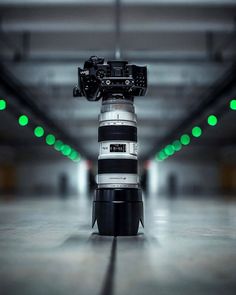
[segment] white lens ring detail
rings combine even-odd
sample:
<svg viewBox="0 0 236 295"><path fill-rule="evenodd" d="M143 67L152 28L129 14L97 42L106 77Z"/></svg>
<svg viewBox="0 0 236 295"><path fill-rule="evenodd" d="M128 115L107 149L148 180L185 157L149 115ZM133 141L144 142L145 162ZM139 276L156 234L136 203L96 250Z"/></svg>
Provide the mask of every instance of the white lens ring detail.
<svg viewBox="0 0 236 295"><path fill-rule="evenodd" d="M97 184L101 185L102 184L108 184L106 185L113 184L131 184L133 185L138 184L139 180L139 178L137 174L118 173L105 173L103 174L99 174L96 176L96 180Z"/></svg>
<svg viewBox="0 0 236 295"><path fill-rule="evenodd" d="M101 113L99 116L99 120L100 122L109 121L128 121L132 122L137 123L137 118L136 114L124 111L113 111L109 112Z"/></svg>
<svg viewBox="0 0 236 295"><path fill-rule="evenodd" d="M138 152L138 145L136 142L118 141L105 141L99 143L99 159L104 158L116 158L114 159L121 158L137 158ZM112 152L112 145L124 145L125 147L125 152Z"/></svg>

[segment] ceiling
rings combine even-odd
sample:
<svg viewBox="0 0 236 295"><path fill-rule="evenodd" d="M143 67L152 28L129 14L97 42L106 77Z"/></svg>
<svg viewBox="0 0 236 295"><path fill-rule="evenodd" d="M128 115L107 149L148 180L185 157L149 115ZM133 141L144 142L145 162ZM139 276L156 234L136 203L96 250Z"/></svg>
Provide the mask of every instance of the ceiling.
<svg viewBox="0 0 236 295"><path fill-rule="evenodd" d="M2 63L16 79L22 83L36 105L65 133L69 136L87 158L95 160L97 153L97 121L101 102L88 102L84 98L76 99L72 98L72 89L77 80L77 68L91 55L97 55L109 59L114 59L118 49L122 59L128 59L130 62L148 66L148 77L149 87L147 96L136 98L135 103L139 124L140 157L144 159L150 158L166 137L204 98L204 94L228 70L235 60L236 44L236 0L218 0L156 0L96 1L70 0L66 1L56 0L0 0L0 55ZM21 129L16 125L13 114L5 114L0 117L1 145L10 145L20 150L38 150L43 154L50 150L42 142L33 139L32 130ZM236 134L232 116L228 116L220 132L208 131L196 147L212 148L212 143L225 140L227 130L228 141L231 145ZM27 112L38 123L41 119L17 102L17 96L5 91L2 84L1 91L19 110ZM235 94L235 86L221 97L220 101Z"/></svg>

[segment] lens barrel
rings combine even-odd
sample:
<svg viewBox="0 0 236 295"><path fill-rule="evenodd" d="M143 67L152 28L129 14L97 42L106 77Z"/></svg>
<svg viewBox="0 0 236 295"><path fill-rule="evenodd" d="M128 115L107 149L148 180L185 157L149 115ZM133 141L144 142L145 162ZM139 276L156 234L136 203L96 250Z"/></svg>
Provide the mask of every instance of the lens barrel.
<svg viewBox="0 0 236 295"><path fill-rule="evenodd" d="M99 142L115 140L122 141L126 141L137 142L137 128L134 126L127 126L123 125L123 126L116 125L113 125L109 126L103 126L99 127L98 132L98 140Z"/></svg>
<svg viewBox="0 0 236 295"><path fill-rule="evenodd" d="M98 138L99 148L97 183L93 205L93 226L97 220L99 233L102 235L111 235L115 236L122 235L137 235L140 220L143 226L143 212L142 193L139 187L137 147L137 122L134 110L133 101L124 99L111 98L103 101L99 118Z"/></svg>

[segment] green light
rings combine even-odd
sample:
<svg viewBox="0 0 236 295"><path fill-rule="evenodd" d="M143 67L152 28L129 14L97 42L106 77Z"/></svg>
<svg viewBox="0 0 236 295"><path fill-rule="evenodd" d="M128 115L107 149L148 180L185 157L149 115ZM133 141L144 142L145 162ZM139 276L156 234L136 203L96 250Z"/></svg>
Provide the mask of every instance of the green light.
<svg viewBox="0 0 236 295"><path fill-rule="evenodd" d="M181 144L186 145L188 145L190 143L190 139L189 135L185 134L181 136L180 139Z"/></svg>
<svg viewBox="0 0 236 295"><path fill-rule="evenodd" d="M182 146L179 140L175 140L172 145L175 151L180 151L182 147Z"/></svg>
<svg viewBox="0 0 236 295"><path fill-rule="evenodd" d="M72 150L69 156L70 159L72 160L76 160L78 156L78 152L77 152L74 150Z"/></svg>
<svg viewBox="0 0 236 295"><path fill-rule="evenodd" d="M169 156L173 155L174 153L174 149L172 145L167 145L164 150L165 154Z"/></svg>
<svg viewBox="0 0 236 295"><path fill-rule="evenodd" d="M57 139L54 145L54 147L57 151L61 151L63 147L63 145L64 145L62 141L58 140Z"/></svg>
<svg viewBox="0 0 236 295"><path fill-rule="evenodd" d="M76 162L79 162L81 159L81 155L78 153L77 157L72 161Z"/></svg>
<svg viewBox="0 0 236 295"><path fill-rule="evenodd" d="M169 157L165 154L164 150L161 150L159 153L160 158L163 160L164 160Z"/></svg>
<svg viewBox="0 0 236 295"><path fill-rule="evenodd" d="M65 156L69 156L71 152L71 147L69 145L65 145L61 148L63 149L61 150L63 155Z"/></svg>
<svg viewBox="0 0 236 295"><path fill-rule="evenodd" d="M230 109L232 110L236 110L236 99L232 99L230 102Z"/></svg>
<svg viewBox="0 0 236 295"><path fill-rule="evenodd" d="M28 125L29 120L27 116L25 115L21 115L18 120L18 122L20 126L24 126Z"/></svg>
<svg viewBox="0 0 236 295"><path fill-rule="evenodd" d="M48 134L46 137L46 143L49 145L53 145L55 142L55 136L51 134Z"/></svg>
<svg viewBox="0 0 236 295"><path fill-rule="evenodd" d="M200 127L196 126L192 128L192 135L195 137L200 137L202 134L202 129Z"/></svg>
<svg viewBox="0 0 236 295"><path fill-rule="evenodd" d="M158 161L162 161L166 159L167 157L167 156L163 150L162 150L156 154L155 159Z"/></svg>
<svg viewBox="0 0 236 295"><path fill-rule="evenodd" d="M215 126L217 124L218 120L216 116L215 115L212 115L208 116L208 117L207 121L210 126Z"/></svg>
<svg viewBox="0 0 236 295"><path fill-rule="evenodd" d="M44 130L41 126L37 126L34 130L34 135L39 138L43 136L44 134Z"/></svg>
<svg viewBox="0 0 236 295"><path fill-rule="evenodd" d="M157 161L161 161L162 160L159 155L159 154L158 152L155 156L155 160Z"/></svg>
<svg viewBox="0 0 236 295"><path fill-rule="evenodd" d="M1 99L0 100L0 111L1 111L6 109L6 105L7 105L5 100Z"/></svg>

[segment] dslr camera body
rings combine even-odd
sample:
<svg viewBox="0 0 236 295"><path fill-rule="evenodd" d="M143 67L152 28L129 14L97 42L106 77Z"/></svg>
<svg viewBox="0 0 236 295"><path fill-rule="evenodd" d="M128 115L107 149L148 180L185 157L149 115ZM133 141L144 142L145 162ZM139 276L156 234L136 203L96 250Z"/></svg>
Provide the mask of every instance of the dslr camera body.
<svg viewBox="0 0 236 295"><path fill-rule="evenodd" d="M104 59L93 56L88 60L84 64L84 69L78 68L78 86L74 88L74 96L84 96L90 101L96 101L102 98L104 99L109 98L113 95L120 95L124 98L131 99L135 96L144 96L146 92L147 86L147 69L148 68L134 65L129 65L127 61L108 61L107 64L104 64Z"/></svg>
<svg viewBox="0 0 236 295"><path fill-rule="evenodd" d="M84 63L84 69L78 68L78 84L73 91L73 95L79 97L84 96L90 101L95 101L102 100L101 112L99 118L98 139L99 145L98 168L98 173L96 177L97 186L93 202L93 207L92 226L97 222L99 234L115 236L124 235L137 235L140 221L143 226L143 210L142 193L139 183L138 171L137 138L137 119L134 108L133 101L135 96L145 96L147 89L147 70L146 66L129 65L127 61L108 61L106 65L103 58L93 56Z"/></svg>

